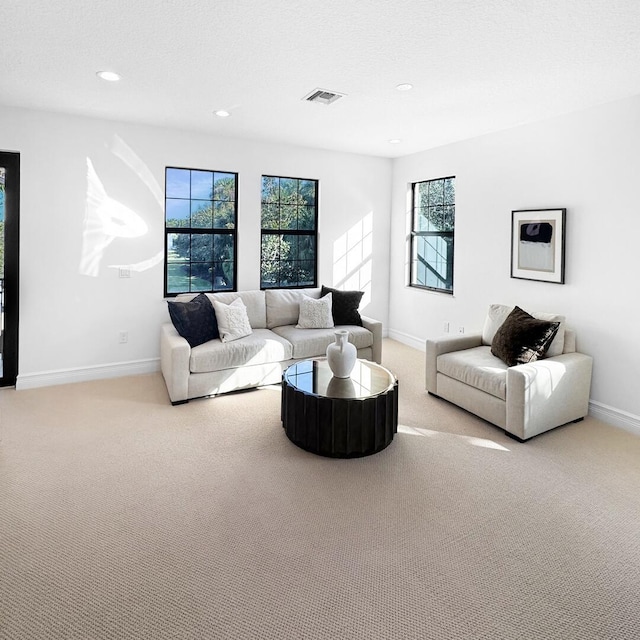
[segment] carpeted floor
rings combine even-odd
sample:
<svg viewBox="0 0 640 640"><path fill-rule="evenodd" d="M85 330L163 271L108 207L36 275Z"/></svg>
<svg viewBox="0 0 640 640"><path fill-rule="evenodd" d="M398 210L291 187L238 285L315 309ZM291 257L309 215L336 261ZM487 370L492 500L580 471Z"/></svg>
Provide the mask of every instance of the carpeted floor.
<svg viewBox="0 0 640 640"><path fill-rule="evenodd" d="M325 459L300 450L287 440L279 420L280 390L276 387L171 406L160 374L20 391L0 390L0 636L1 640L364 639L487 639L630 640L640 636L640 437L590 419L554 430L522 445L483 421L424 392L424 353L385 339L384 362L400 379L400 431L389 448L374 456L350 460Z"/></svg>

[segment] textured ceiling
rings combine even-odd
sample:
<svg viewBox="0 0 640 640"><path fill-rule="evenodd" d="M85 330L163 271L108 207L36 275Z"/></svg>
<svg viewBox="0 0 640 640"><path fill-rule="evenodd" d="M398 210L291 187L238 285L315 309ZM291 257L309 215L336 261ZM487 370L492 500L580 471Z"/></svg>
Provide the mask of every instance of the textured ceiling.
<svg viewBox="0 0 640 640"><path fill-rule="evenodd" d="M275 141L382 156L394 157L640 93L640 2L636 0L285 0L2 0L0 7L0 103L209 132L220 135ZM347 94L330 107L304 102L302 97L317 87ZM123 76L118 84L98 80L96 70L115 70ZM227 109L233 116L221 120L211 113L217 109ZM413 83L414 90L401 93L394 88L400 83Z"/></svg>

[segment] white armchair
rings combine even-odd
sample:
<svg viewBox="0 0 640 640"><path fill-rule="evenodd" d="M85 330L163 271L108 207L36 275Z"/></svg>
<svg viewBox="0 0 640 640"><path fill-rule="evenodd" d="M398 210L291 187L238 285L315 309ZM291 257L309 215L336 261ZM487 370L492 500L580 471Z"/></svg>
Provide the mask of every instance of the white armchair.
<svg viewBox="0 0 640 640"><path fill-rule="evenodd" d="M576 352L576 333L564 326L564 317L557 317L562 323L548 357L510 367L491 353L491 341L501 323L512 308L501 305L491 305L482 334L447 337L426 340L426 388L429 393L449 401L502 428L505 432L522 441L561 425L582 419L588 412L592 367L592 357ZM548 314L533 313L534 317L551 318Z"/></svg>

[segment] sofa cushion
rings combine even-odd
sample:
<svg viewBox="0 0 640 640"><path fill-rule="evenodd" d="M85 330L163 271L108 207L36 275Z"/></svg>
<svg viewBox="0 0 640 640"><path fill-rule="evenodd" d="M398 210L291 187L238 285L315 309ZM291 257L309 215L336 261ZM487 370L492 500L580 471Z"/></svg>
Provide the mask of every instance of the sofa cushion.
<svg viewBox="0 0 640 640"><path fill-rule="evenodd" d="M322 356L326 354L326 347L335 341L335 329L341 328L349 330L349 339L359 350L373 345L373 334L363 327L346 326L324 329L299 329L291 325L273 328L273 331L290 342L293 347L293 357L297 359Z"/></svg>
<svg viewBox="0 0 640 640"><path fill-rule="evenodd" d="M250 335L231 342L223 343L218 339L210 341L192 349L189 364L191 373L201 373L231 369L245 365L264 364L286 361L293 357L292 347L290 343L267 329L257 329Z"/></svg>
<svg viewBox="0 0 640 640"><path fill-rule="evenodd" d="M506 400L506 391L507 365L497 357L492 354L489 346L479 346L472 348L443 354L437 357L437 371L449 377L481 390L502 400Z"/></svg>
<svg viewBox="0 0 640 640"><path fill-rule="evenodd" d="M199 294L191 299L182 301L168 301L168 309L171 320L178 333L187 340L190 346L194 347L213 339L219 337L218 328L214 311L210 301L204 294Z"/></svg>
<svg viewBox="0 0 640 640"><path fill-rule="evenodd" d="M235 299L240 298L244 304L247 310L247 315L252 329L262 329L266 328L266 313L265 292L260 290L248 290L250 291L226 292L219 292L206 294L212 301L216 300L226 304L231 304Z"/></svg>
<svg viewBox="0 0 640 640"><path fill-rule="evenodd" d="M364 293L363 291L346 291L330 288L323 285L321 289L321 297L331 292L333 296L332 305L332 312L335 325L349 325L362 326L362 321L359 312L359 306Z"/></svg>
<svg viewBox="0 0 640 640"><path fill-rule="evenodd" d="M227 343L252 334L252 329L247 314L247 310L241 298L237 298L228 305L218 300L212 301L215 312L221 341Z"/></svg>
<svg viewBox="0 0 640 640"><path fill-rule="evenodd" d="M300 310L298 321L296 328L304 329L325 328L334 328L332 312L332 294L329 293L321 298L317 299L302 295L299 304Z"/></svg>
<svg viewBox="0 0 640 640"><path fill-rule="evenodd" d="M537 319L516 306L496 332L492 341L491 350L492 354L498 357L510 366L532 362L544 356L558 330L559 323Z"/></svg>
<svg viewBox="0 0 640 640"><path fill-rule="evenodd" d="M265 291L266 311L266 322L265 326L270 329L278 326L289 325L295 325L298 321L300 310L299 306L302 295L317 299L320 298L320 288L308 288L306 289L268 289Z"/></svg>
<svg viewBox="0 0 640 640"><path fill-rule="evenodd" d="M498 304L492 304L489 306L482 333L482 344L491 346L495 334L507 317L513 311L514 306ZM562 315L534 311L529 313L535 318L551 322L560 322L558 330L544 357L551 357L560 355L566 351L565 344L566 317Z"/></svg>

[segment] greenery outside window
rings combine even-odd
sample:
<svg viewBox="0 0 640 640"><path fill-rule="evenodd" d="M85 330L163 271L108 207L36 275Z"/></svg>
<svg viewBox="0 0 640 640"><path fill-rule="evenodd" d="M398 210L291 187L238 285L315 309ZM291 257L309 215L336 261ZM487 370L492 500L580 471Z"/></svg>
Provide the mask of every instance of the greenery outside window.
<svg viewBox="0 0 640 640"><path fill-rule="evenodd" d="M411 235L410 286L448 293L453 293L454 240L455 214L455 176L412 183L412 226Z"/></svg>
<svg viewBox="0 0 640 640"><path fill-rule="evenodd" d="M237 173L167 167L165 177L165 296L173 296L185 292L207 292L236 289L236 239L237 217Z"/></svg>
<svg viewBox="0 0 640 640"><path fill-rule="evenodd" d="M317 233L318 211L318 180L270 176L262 176L261 207L261 289L317 287Z"/></svg>

